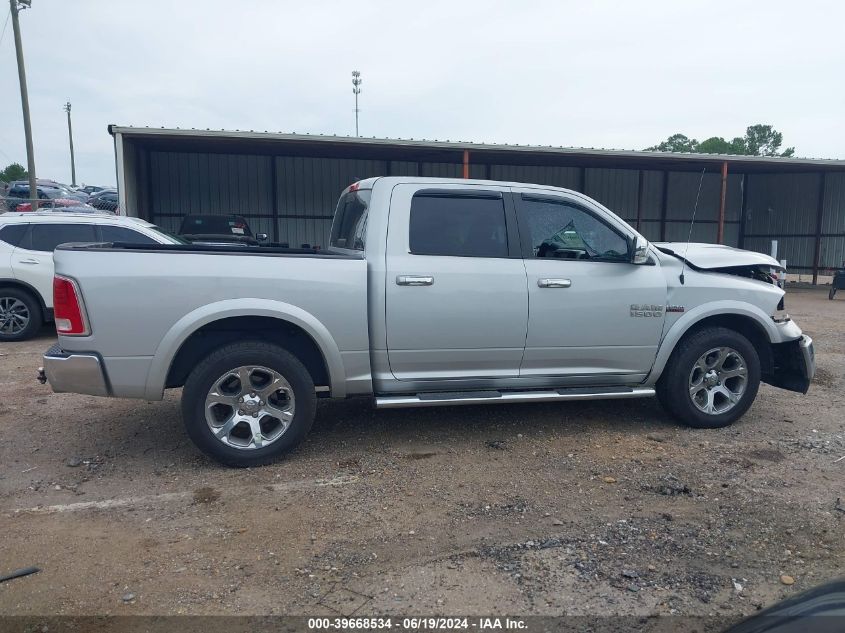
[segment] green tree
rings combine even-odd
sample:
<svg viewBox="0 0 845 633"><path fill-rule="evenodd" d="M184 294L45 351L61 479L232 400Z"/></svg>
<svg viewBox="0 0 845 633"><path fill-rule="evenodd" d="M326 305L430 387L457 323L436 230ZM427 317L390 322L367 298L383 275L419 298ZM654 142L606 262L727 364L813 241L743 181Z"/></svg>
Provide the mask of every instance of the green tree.
<svg viewBox="0 0 845 633"><path fill-rule="evenodd" d="M769 156L778 156L789 157L794 155L794 147L790 147L781 152L779 150L783 142L783 135L770 125L762 124L758 124L747 127L745 137L736 137L729 141L722 137L714 136L699 142L680 133L670 136L667 140L646 149L646 151L683 152L740 155Z"/></svg>
<svg viewBox="0 0 845 633"><path fill-rule="evenodd" d="M745 141L748 155L768 156L781 156L788 157L794 155L794 147L790 147L782 152L778 152L783 142L783 137L782 133L776 131L771 125L759 124L747 127Z"/></svg>
<svg viewBox="0 0 845 633"><path fill-rule="evenodd" d="M16 180L23 180L27 178L28 174L25 168L21 165L17 163L12 163L5 168L4 170L0 171L0 181L9 182Z"/></svg>
<svg viewBox="0 0 845 633"><path fill-rule="evenodd" d="M695 151L699 153L724 154L746 154L745 139L741 137L736 137L730 141L720 137L711 137L701 142L697 147Z"/></svg>
<svg viewBox="0 0 845 633"><path fill-rule="evenodd" d="M678 133L669 137L667 140L646 149L648 151L677 152L697 152L698 141L690 138L683 134Z"/></svg>

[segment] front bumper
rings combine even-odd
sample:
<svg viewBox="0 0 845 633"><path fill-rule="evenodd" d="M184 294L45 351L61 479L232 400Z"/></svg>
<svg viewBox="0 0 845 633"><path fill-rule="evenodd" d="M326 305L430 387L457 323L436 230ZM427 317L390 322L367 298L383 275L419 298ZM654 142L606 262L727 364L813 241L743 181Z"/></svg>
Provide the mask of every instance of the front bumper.
<svg viewBox="0 0 845 633"><path fill-rule="evenodd" d="M772 345L773 366L771 374L763 375L763 381L778 387L792 391L807 393L816 371L814 348L812 339L808 335L803 335L799 338L789 342Z"/></svg>
<svg viewBox="0 0 845 633"><path fill-rule="evenodd" d="M54 345L43 355L43 375L55 393L76 393L99 396L110 396L110 391L106 375L100 357L92 353L69 353L62 351L58 345Z"/></svg>

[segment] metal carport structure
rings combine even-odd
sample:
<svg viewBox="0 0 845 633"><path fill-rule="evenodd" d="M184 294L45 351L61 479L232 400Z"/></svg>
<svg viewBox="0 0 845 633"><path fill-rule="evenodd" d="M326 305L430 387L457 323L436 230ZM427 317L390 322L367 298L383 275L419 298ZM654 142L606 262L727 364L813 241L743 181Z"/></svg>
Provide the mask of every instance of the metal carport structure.
<svg viewBox="0 0 845 633"><path fill-rule="evenodd" d="M845 160L693 154L403 139L387 139L240 131L120 127L112 125L108 129L114 138L121 213L145 218L174 231L183 216L192 213L235 213L246 217L255 230L291 244L326 245L333 209L339 192L354 180L378 175L441 176L542 183L578 190L602 202L652 240L685 241L687 237L702 170L704 175L692 239L768 252L771 239L779 242L779 258L786 259L790 271L813 274L813 281L845 262Z"/></svg>

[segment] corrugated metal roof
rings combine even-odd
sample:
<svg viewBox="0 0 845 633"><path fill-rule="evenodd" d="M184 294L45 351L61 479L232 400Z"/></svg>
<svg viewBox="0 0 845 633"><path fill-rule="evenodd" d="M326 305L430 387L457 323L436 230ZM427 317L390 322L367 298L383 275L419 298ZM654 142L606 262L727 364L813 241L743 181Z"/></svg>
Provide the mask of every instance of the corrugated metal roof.
<svg viewBox="0 0 845 633"><path fill-rule="evenodd" d="M160 128L121 126L112 124L107 127L110 134L120 134L126 137L192 138L243 139L257 140L381 146L438 149L443 150L498 151L517 152L552 155L564 155L574 157L623 158L710 163L718 161L784 167L829 167L845 169L845 159L797 158L711 154L659 152L653 151L510 144L494 144L444 140L362 137L315 134L305 134L262 131Z"/></svg>

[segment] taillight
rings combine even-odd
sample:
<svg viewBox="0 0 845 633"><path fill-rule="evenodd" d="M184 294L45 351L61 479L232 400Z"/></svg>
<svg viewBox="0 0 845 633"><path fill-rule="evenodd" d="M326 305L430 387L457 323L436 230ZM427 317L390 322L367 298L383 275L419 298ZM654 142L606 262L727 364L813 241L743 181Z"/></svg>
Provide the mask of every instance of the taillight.
<svg viewBox="0 0 845 633"><path fill-rule="evenodd" d="M89 335L90 331L81 298L81 294L75 281L56 274L53 281L54 317L57 333L64 335L79 336Z"/></svg>

